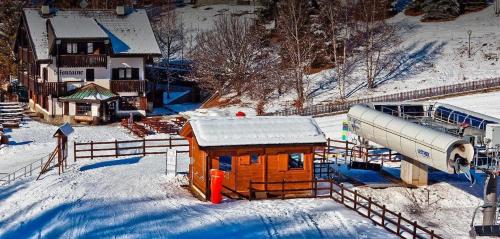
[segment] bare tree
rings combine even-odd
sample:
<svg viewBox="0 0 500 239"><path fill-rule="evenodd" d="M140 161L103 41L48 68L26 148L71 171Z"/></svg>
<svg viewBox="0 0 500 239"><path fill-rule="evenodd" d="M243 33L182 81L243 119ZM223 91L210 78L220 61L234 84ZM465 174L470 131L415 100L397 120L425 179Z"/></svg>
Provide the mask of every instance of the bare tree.
<svg viewBox="0 0 500 239"><path fill-rule="evenodd" d="M360 36L363 40L362 43L362 49L365 65L365 71L367 80L367 84L370 89L375 87L375 80L388 64L386 63L391 59L385 58L390 55L389 52L395 49L395 47L400 41L397 27L389 24L384 20L388 4L386 0L360 0L360 23L359 32L360 30Z"/></svg>
<svg viewBox="0 0 500 239"><path fill-rule="evenodd" d="M355 29L355 20L353 16L353 9L351 5L341 0L330 0L325 2L322 13L327 21L327 26L329 42L331 44L335 74L338 85L339 95L340 100L345 100L346 96L346 86L348 83L348 79L356 68L359 60L354 49L358 46L357 38L353 36Z"/></svg>
<svg viewBox="0 0 500 239"><path fill-rule="evenodd" d="M167 4L167 7L163 9L162 13L153 24L154 31L162 53L162 57L160 62L160 66L164 66L166 70L167 76L167 96L170 97L170 79L171 75L169 71L169 65L174 56L178 56L178 54L183 52L185 45L185 34L184 27L181 20L179 20L175 12L175 9L171 8ZM158 82L159 76L157 75L154 82L154 90L156 90Z"/></svg>
<svg viewBox="0 0 500 239"><path fill-rule="evenodd" d="M198 34L196 38L196 44L190 53L195 67L195 77L201 86L212 91L218 91L223 95L235 92L240 95L248 90L252 81L256 76L259 70L259 59L262 54L261 49L262 47L258 37L251 25L247 20L225 14L219 17L215 22L213 29Z"/></svg>
<svg viewBox="0 0 500 239"><path fill-rule="evenodd" d="M279 12L278 27L282 37L282 54L284 62L286 62L288 70L290 71L290 80L297 97L295 104L297 108L302 108L307 96L307 92L310 87L310 82L306 74L306 67L309 66L312 59L313 51L313 46L308 27L307 1L297 0L285 0L280 2L278 12Z"/></svg>

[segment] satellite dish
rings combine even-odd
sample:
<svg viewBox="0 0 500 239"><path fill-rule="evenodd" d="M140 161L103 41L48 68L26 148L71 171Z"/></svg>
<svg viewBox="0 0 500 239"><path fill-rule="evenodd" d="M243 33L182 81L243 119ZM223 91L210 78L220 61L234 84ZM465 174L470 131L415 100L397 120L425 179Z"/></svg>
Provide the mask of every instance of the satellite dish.
<svg viewBox="0 0 500 239"><path fill-rule="evenodd" d="M87 8L89 4L88 3L86 0L82 0L81 2L80 0L80 7L83 9Z"/></svg>

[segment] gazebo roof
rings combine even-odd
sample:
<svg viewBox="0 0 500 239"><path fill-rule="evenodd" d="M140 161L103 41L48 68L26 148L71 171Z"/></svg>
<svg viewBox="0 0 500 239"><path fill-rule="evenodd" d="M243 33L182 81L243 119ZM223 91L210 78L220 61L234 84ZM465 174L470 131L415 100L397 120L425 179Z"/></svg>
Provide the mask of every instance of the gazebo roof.
<svg viewBox="0 0 500 239"><path fill-rule="evenodd" d="M112 100L118 98L118 95L115 94L108 89L93 83L90 83L73 91L70 95L64 97L60 97L60 101L68 101L89 102L102 102Z"/></svg>

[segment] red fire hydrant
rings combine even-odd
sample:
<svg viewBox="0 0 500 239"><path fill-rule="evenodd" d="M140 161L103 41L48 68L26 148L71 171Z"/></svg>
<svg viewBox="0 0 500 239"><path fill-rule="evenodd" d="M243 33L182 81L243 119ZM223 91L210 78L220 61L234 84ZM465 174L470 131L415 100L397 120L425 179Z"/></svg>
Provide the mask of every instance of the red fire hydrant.
<svg viewBox="0 0 500 239"><path fill-rule="evenodd" d="M211 181L211 202L214 204L219 204L222 200L222 193L221 195L222 188L222 184L224 173L223 171L216 169L212 169L211 171L210 169Z"/></svg>

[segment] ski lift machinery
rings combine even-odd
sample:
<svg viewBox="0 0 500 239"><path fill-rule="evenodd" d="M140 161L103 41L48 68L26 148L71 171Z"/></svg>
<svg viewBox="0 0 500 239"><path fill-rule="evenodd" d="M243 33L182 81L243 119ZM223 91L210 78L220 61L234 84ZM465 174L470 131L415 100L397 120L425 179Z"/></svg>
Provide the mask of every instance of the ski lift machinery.
<svg viewBox="0 0 500 239"><path fill-rule="evenodd" d="M378 102L365 105L353 105L348 113L349 130L360 137L364 139L394 150L407 157L446 173L464 173L474 184L474 177L470 174L471 168L482 171L487 175L485 184L484 197L484 205L477 208L473 215L479 210L483 210L483 220L482 225L475 225L472 218L470 233L471 237L482 236L500 236L500 226L496 220L497 208L497 179L500 163L500 123L500 119L498 119L450 105L443 104L421 103L427 109L420 119L411 118L401 112L387 112ZM427 122L432 122L436 125L459 129L455 135L449 132L435 128ZM408 102L391 102L389 108L398 110L404 107L393 107L398 104L404 105ZM464 132L462 128L465 123L469 124L470 129ZM413 107L419 103L411 103ZM419 124L426 121L426 124Z"/></svg>

